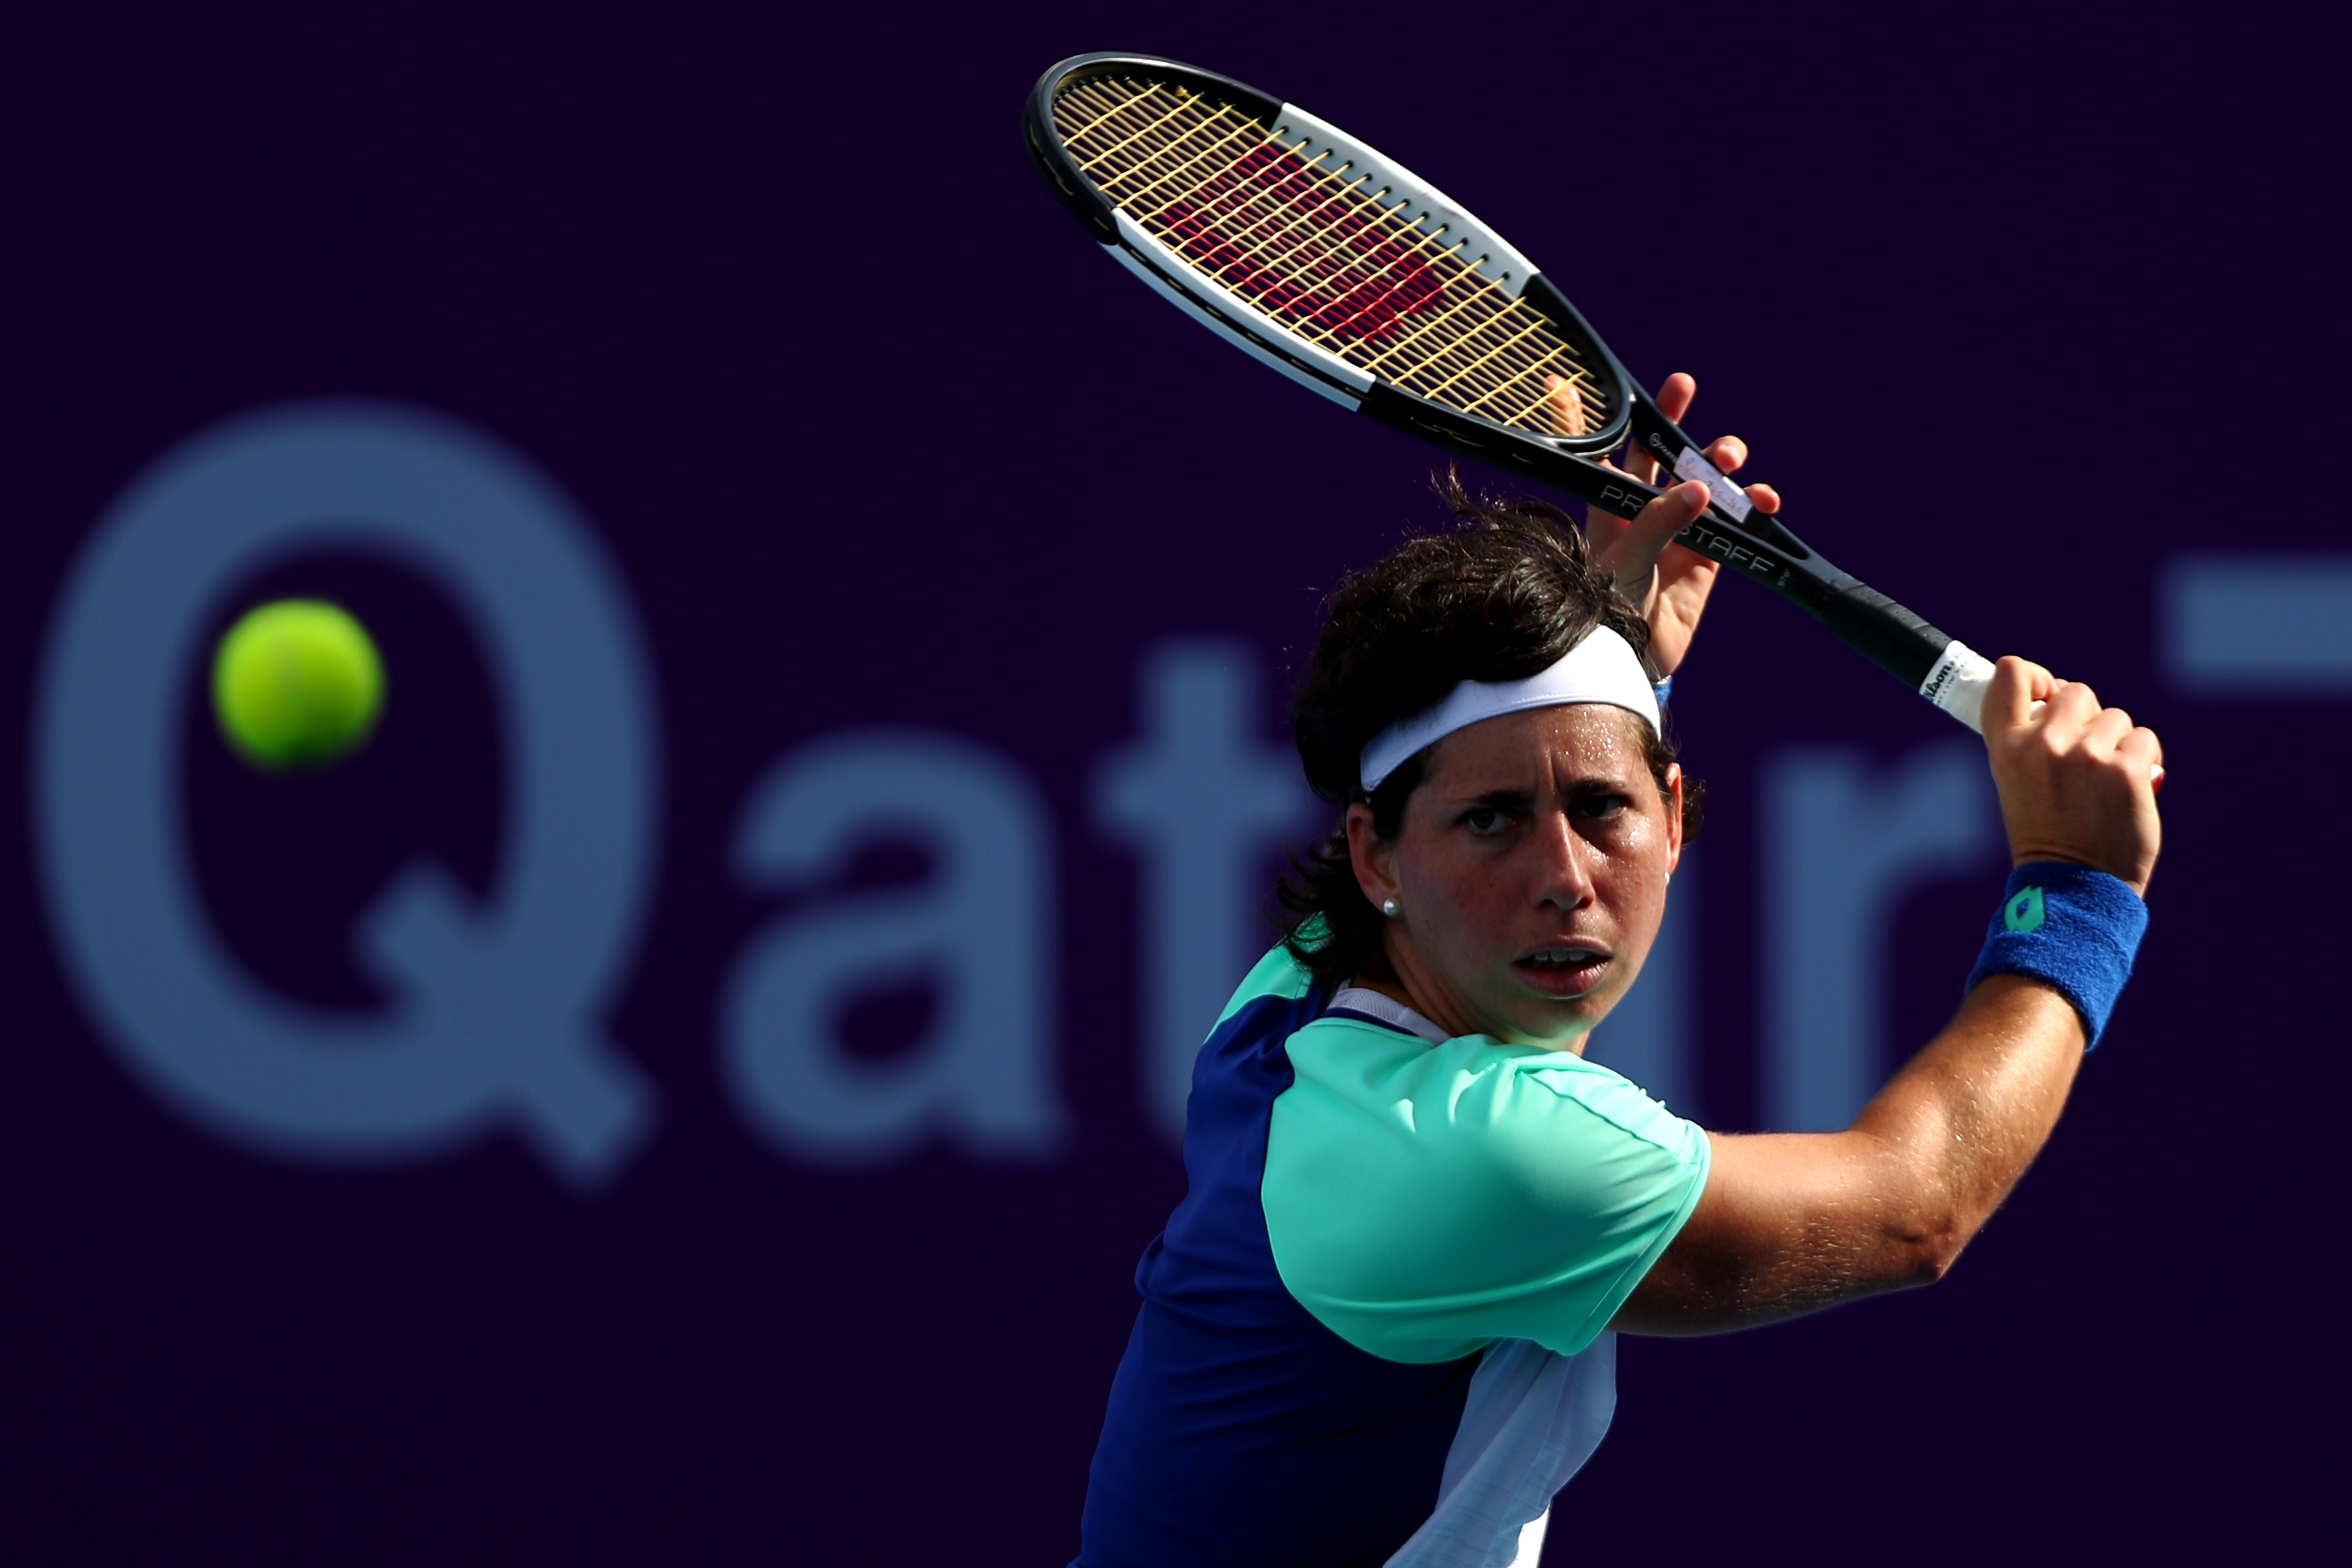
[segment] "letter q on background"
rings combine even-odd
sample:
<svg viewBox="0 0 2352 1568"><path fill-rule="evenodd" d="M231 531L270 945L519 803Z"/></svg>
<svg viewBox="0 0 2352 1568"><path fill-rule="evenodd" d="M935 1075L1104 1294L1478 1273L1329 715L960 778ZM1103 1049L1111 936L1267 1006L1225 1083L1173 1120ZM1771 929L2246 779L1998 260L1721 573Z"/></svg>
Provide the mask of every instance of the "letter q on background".
<svg viewBox="0 0 2352 1568"><path fill-rule="evenodd" d="M233 1145L299 1162L378 1165L426 1158L511 1125L567 1180L588 1185L611 1177L650 1131L655 1097L640 1073L609 1047L598 1020L636 943L655 842L656 733L647 657L623 584L569 499L516 452L446 417L397 405L333 403L267 408L203 430L137 477L102 519L69 574L49 637L36 707L33 795L47 909L68 973L99 1034L142 1085L194 1123ZM384 1016L354 1016L298 1004L254 982L205 918L179 824L178 708L201 636L240 580L296 552L355 546L412 565L449 595L476 636L499 700L507 757L506 833L488 907L478 906L439 863L420 860L403 869L358 921L362 954L395 998Z"/></svg>

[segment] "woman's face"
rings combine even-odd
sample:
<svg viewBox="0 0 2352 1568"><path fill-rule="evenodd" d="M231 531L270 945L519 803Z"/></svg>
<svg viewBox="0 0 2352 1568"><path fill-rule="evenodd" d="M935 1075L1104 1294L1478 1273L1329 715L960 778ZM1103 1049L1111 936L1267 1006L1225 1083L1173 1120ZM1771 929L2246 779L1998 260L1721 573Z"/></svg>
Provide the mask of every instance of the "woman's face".
<svg viewBox="0 0 2352 1568"><path fill-rule="evenodd" d="M1612 705L1580 704L1534 710L1486 720L1442 739L1391 841L1375 837L1369 805L1351 806L1347 827L1359 883L1376 907L1394 897L1401 914L1387 923L1388 954L1412 1004L1452 1035L1484 1033L1507 1041L1574 1050L1634 982L1657 932L1681 846L1679 769L1668 773L1675 805L1664 803L1644 758L1643 721Z"/></svg>

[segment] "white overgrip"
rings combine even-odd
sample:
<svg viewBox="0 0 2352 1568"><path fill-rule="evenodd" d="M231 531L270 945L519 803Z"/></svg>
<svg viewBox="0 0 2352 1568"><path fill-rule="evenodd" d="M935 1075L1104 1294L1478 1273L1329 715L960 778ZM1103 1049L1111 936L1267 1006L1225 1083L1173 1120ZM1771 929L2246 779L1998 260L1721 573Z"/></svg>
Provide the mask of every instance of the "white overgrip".
<svg viewBox="0 0 2352 1568"><path fill-rule="evenodd" d="M1995 668L1994 664L1955 638L1941 653L1918 689L1921 695L1978 732L1983 733L1982 709Z"/></svg>

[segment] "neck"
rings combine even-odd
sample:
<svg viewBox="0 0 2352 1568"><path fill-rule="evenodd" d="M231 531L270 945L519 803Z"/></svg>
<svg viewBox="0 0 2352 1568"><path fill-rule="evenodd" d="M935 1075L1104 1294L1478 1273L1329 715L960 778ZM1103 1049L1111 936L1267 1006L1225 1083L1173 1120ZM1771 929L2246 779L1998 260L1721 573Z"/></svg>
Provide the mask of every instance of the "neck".
<svg viewBox="0 0 2352 1568"><path fill-rule="evenodd" d="M1360 973L1351 983L1403 1004L1442 1029L1450 1037L1484 1034L1499 1041L1582 1055L1588 1037L1585 1032L1559 1040L1531 1039L1478 1018L1466 1002L1423 964L1407 932L1392 926L1388 931L1383 950L1391 973L1386 976Z"/></svg>

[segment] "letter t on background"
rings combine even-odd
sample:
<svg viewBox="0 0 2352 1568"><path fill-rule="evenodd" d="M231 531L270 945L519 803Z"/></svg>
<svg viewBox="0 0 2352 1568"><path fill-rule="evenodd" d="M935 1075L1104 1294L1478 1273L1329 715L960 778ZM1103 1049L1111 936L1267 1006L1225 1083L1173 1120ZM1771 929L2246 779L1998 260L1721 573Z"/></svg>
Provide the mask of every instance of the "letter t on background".
<svg viewBox="0 0 2352 1568"><path fill-rule="evenodd" d="M2002 845L1998 807L1979 743L1957 740L1924 743L1881 769L1859 747L1795 747L1766 757L1759 771L1764 815L1761 955L1763 1046L1762 1106L1769 1129L1791 1131L1831 1131L1845 1127L1887 1076L1895 1056L1887 1037L1887 945L1903 900L1927 883L1985 870L1999 863Z"/></svg>
<svg viewBox="0 0 2352 1568"><path fill-rule="evenodd" d="M1259 876L1285 834L1307 831L1313 804L1288 747L1263 745L1256 737L1262 716L1259 658L1247 644L1231 639L1183 638L1154 644L1143 654L1138 687L1144 736L1105 758L1094 779L1093 805L1097 829L1133 848L1143 859L1142 958L1144 1062L1139 1075L1148 1117L1173 1142L1181 1140L1193 1059L1230 994L1271 939L1258 918Z"/></svg>

